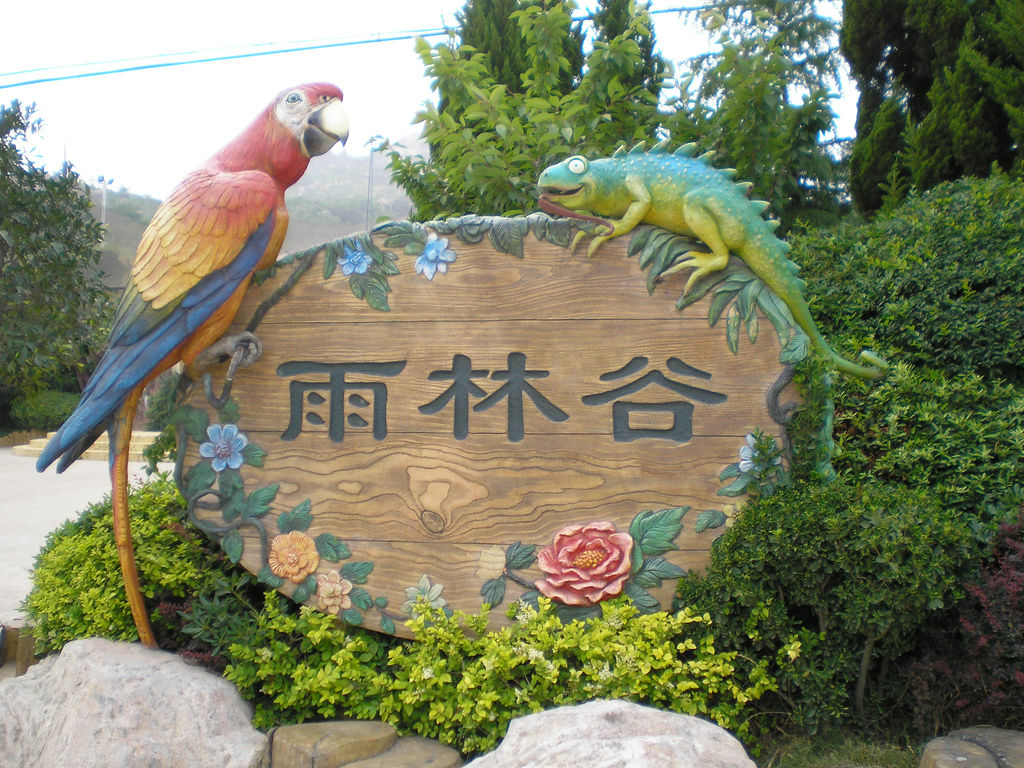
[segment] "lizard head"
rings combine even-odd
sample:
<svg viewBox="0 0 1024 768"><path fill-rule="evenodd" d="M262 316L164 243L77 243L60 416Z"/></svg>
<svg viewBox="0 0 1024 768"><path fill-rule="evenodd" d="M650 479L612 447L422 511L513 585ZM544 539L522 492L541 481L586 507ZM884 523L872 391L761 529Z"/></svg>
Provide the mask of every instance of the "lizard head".
<svg viewBox="0 0 1024 768"><path fill-rule="evenodd" d="M538 190L540 198L540 207L544 210L557 215L567 215L586 208L587 202L594 185L594 178L589 174L590 162L582 156L573 156L544 170L538 179Z"/></svg>

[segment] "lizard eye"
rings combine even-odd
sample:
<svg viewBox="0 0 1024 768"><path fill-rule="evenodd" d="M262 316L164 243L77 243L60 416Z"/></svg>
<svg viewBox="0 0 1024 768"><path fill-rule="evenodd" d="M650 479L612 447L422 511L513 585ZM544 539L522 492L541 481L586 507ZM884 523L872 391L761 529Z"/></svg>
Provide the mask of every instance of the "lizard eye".
<svg viewBox="0 0 1024 768"><path fill-rule="evenodd" d="M567 165L569 171L574 174L581 175L587 170L588 164L585 158L577 156L569 159Z"/></svg>

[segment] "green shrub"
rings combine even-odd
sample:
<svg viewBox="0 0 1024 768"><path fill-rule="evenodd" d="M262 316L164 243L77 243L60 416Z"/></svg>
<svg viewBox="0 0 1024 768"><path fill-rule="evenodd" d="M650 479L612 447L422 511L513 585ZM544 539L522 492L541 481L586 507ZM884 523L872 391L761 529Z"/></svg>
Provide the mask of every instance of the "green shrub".
<svg viewBox="0 0 1024 768"><path fill-rule="evenodd" d="M801 641L801 656L794 665L778 673L778 700L791 721L809 731L845 719L852 708L860 713L876 679L876 672L911 647L916 630L927 613L947 605L977 552L968 524L916 491L875 485L859 487L842 479L825 486L800 485L747 503L734 525L715 543L706 576L687 576L680 584L676 607L690 606L711 616L722 647L770 658L796 633Z"/></svg>
<svg viewBox="0 0 1024 768"><path fill-rule="evenodd" d="M835 437L837 449L833 461L837 471L855 481L870 483L880 482L928 490L949 513L960 513L984 519L988 504L1003 505L1013 485L1024 485L1024 389L996 381L987 382L976 374L947 375L896 364L883 381L870 385L848 379L838 380L835 389Z"/></svg>
<svg viewBox="0 0 1024 768"><path fill-rule="evenodd" d="M1024 335L1020 331L1024 285L1024 181L995 175L986 179L965 179L940 185L923 194L913 194L901 208L868 224L831 230L815 230L791 237L794 260L801 265L812 311L826 335L848 340L850 347L867 345L896 360L942 370L951 374L972 373L1024 382Z"/></svg>
<svg viewBox="0 0 1024 768"><path fill-rule="evenodd" d="M81 398L78 394L48 390L43 390L33 394L14 398L11 405L10 415L14 424L24 429L49 430L59 428L74 410Z"/></svg>
<svg viewBox="0 0 1024 768"><path fill-rule="evenodd" d="M72 640L93 635L132 642L138 638L125 595L113 531L110 498L88 507L80 516L50 533L35 561L32 589L24 604L32 622L37 654L56 652ZM143 593L154 609L150 615L159 640L165 641L178 623L173 614L167 616L157 608L165 600L179 600L195 590L211 589L211 558L198 534L184 524L184 504L172 481L165 476L131 490L129 497L132 535Z"/></svg>
<svg viewBox="0 0 1024 768"><path fill-rule="evenodd" d="M513 717L599 698L624 699L711 719L742 737L749 732L750 704L775 686L766 661L752 662L740 673L735 653L717 651L709 617L692 613L640 615L627 600L603 605L602 617L586 622L563 623L542 597L539 610L520 605L513 626L487 632L487 613L450 615L427 606L410 625L416 641L394 641L390 650L371 632L338 628L330 618L304 607L293 616L281 611L279 597L269 594L252 640L230 648L234 657L225 674L256 706L255 725L266 728L278 723L343 716L384 719L400 728L452 745L467 755L489 750L503 738ZM782 644L773 662L783 668L798 651L795 646Z"/></svg>

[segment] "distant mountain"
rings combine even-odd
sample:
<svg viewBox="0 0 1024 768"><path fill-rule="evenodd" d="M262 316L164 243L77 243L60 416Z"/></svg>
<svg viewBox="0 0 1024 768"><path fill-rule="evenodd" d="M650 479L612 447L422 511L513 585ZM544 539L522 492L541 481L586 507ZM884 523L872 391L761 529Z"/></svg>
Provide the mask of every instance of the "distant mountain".
<svg viewBox="0 0 1024 768"><path fill-rule="evenodd" d="M359 157L330 154L312 161L302 180L288 191L286 198L290 216L288 233L282 250L283 254L370 229L381 218L400 220L410 217L411 203L402 190L391 183L383 156ZM102 188L91 187L94 217L107 224L99 268L105 273L104 283L113 289L124 285L140 239L160 201L151 197L135 195L125 190L106 190L105 197Z"/></svg>

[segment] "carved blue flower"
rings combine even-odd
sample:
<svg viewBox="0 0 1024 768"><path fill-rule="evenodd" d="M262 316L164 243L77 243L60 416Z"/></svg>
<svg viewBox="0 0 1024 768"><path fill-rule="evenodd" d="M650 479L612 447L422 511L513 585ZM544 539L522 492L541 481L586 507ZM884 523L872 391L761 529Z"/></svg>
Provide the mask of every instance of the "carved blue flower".
<svg viewBox="0 0 1024 768"><path fill-rule="evenodd" d="M745 440L747 444L740 448L738 468L741 473L748 474L753 472L762 473L773 470L781 464L782 458L773 438L759 432L747 434Z"/></svg>
<svg viewBox="0 0 1024 768"><path fill-rule="evenodd" d="M446 273L448 264L456 260L456 253L447 248L448 238L438 238L437 233L431 232L428 237L424 250L415 263L416 272L422 274L430 281L437 272Z"/></svg>
<svg viewBox="0 0 1024 768"><path fill-rule="evenodd" d="M756 467L755 460L756 440L754 434L748 434L746 437L746 444L740 448L739 454L740 460L738 466L741 473L748 473Z"/></svg>
<svg viewBox="0 0 1024 768"><path fill-rule="evenodd" d="M227 424L222 426L218 424L211 424L207 429L208 441L203 443L199 447L199 455L204 458L209 458L213 469L217 472L222 472L225 468L238 469L243 463L244 459L242 451L248 443L247 437L238 431L237 425Z"/></svg>
<svg viewBox="0 0 1024 768"><path fill-rule="evenodd" d="M360 245L352 246L346 243L344 246L345 257L337 259L344 275L347 276L354 274L366 274L370 263L370 259Z"/></svg>

